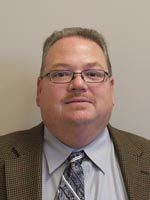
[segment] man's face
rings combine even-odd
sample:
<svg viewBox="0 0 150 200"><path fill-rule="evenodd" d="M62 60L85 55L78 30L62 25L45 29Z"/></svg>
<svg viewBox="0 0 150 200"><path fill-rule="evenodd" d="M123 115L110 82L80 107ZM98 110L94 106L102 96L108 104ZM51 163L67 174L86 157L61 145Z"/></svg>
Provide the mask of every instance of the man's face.
<svg viewBox="0 0 150 200"><path fill-rule="evenodd" d="M114 102L114 81L112 77L108 78L107 82L97 83L87 83L82 79L80 75L76 75L74 79L69 83L65 83L61 84L53 83L47 78L39 79L38 81L37 96L36 101L41 110L41 114L44 122L49 128L56 126L60 126L65 124L73 126L77 126L90 124L99 124L100 126L104 126L108 123ZM59 40L50 48L46 57L45 62L45 66L43 74L47 73L52 70L60 70L64 69L71 70L75 72L81 72L87 69L100 69L104 70L108 72L108 70L105 57L102 50L95 42L85 39L77 37L68 37Z"/></svg>

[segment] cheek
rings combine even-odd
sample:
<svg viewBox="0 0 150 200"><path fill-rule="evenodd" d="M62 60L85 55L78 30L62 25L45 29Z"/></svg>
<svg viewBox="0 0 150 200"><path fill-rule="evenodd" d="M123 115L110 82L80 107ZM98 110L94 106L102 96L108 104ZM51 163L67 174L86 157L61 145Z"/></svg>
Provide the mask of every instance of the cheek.
<svg viewBox="0 0 150 200"><path fill-rule="evenodd" d="M41 92L41 96L40 98L43 105L43 106L45 105L49 107L55 107L55 106L60 104L61 102L61 98L62 100L63 96L62 92L60 88L49 88L47 89L46 89L42 91Z"/></svg>
<svg viewBox="0 0 150 200"><path fill-rule="evenodd" d="M100 88L96 90L95 89L95 94L96 100L99 105L100 106L104 106L104 107L109 105L110 103L110 106L114 104L114 96L112 88L108 87L102 87Z"/></svg>

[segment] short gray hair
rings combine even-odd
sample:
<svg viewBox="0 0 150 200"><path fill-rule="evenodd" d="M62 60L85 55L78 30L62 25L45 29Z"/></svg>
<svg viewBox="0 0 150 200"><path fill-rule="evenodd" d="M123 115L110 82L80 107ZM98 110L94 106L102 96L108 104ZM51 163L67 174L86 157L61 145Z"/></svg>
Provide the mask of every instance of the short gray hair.
<svg viewBox="0 0 150 200"><path fill-rule="evenodd" d="M93 41L99 45L103 52L105 56L106 60L108 66L109 74L112 75L112 69L110 61L108 52L106 43L104 38L102 34L93 29L77 27L73 27L71 28L65 28L59 31L56 31L51 34L45 41L43 47L42 62L41 66L40 75L42 75L45 65L45 59L50 48L54 43L63 38L74 36L75 36L87 39Z"/></svg>

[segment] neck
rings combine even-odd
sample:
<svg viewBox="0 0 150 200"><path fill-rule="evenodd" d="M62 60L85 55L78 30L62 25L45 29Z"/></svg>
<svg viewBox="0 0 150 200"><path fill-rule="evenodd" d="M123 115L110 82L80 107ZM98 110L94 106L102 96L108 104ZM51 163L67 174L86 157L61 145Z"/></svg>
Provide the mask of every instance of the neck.
<svg viewBox="0 0 150 200"><path fill-rule="evenodd" d="M107 125L107 124L103 126L97 125L99 126L95 126L88 124L90 125L77 125L71 126L67 124L68 125L58 126L54 126L46 125L49 131L53 133L61 142L68 146L72 148L81 148L87 145L96 139L97 136L102 133L105 128Z"/></svg>

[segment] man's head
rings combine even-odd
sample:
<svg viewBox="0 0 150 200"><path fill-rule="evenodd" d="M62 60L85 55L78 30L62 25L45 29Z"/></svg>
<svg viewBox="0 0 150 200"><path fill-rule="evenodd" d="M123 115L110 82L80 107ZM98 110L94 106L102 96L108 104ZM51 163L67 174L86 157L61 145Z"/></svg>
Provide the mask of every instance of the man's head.
<svg viewBox="0 0 150 200"><path fill-rule="evenodd" d="M36 101L41 110L42 119L44 123L48 128L59 140L68 145L77 148L86 145L95 139L104 129L107 125L110 117L114 102L114 80L111 74L111 68L108 56L106 45L101 35L99 35L96 31L87 29L77 28L72 28L65 31L56 32L46 40L44 47L42 67L41 74L38 80L37 96ZM87 35L84 37L71 32L79 30L80 33L86 31ZM96 40L92 40L94 34ZM98 38L100 39L99 43L97 42ZM62 34L65 35L63 38Z"/></svg>

